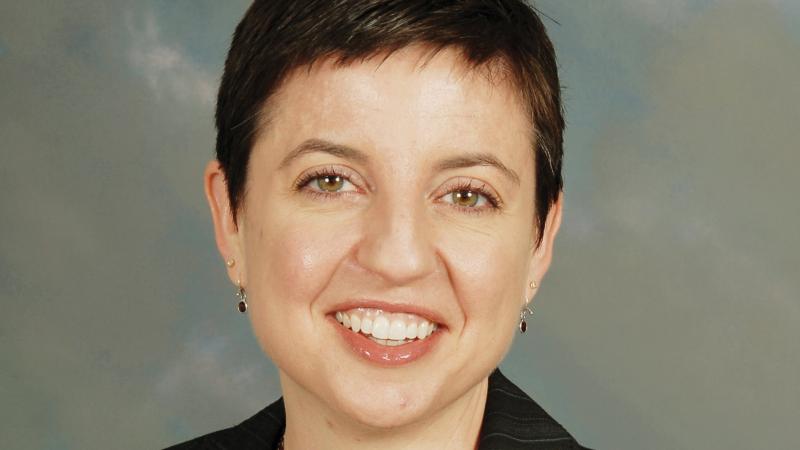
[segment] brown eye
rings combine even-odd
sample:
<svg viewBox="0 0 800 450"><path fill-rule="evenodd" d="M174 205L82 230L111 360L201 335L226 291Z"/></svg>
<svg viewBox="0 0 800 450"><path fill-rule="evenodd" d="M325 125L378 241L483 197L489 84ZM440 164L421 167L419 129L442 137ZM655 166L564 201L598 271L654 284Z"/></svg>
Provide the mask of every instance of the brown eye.
<svg viewBox="0 0 800 450"><path fill-rule="evenodd" d="M451 182L446 183L445 192L436 198L436 203L445 203L453 211L460 214L481 215L488 213L501 212L504 208L504 204L499 196L492 188L482 181L465 177L460 177Z"/></svg>
<svg viewBox="0 0 800 450"><path fill-rule="evenodd" d="M458 206L469 207L474 207L479 202L480 194L472 191L466 190L461 190L459 191L455 191L451 193L452 202Z"/></svg>
<svg viewBox="0 0 800 450"><path fill-rule="evenodd" d="M323 191L330 192L336 192L340 190L344 185L344 180L341 176L337 175L327 175L316 178L316 182L317 186Z"/></svg>
<svg viewBox="0 0 800 450"><path fill-rule="evenodd" d="M333 168L322 168L302 175L294 185L295 190L304 192L318 196L323 196L318 198L337 198L340 196L358 193L358 189L351 180L351 175L341 173L337 170Z"/></svg>

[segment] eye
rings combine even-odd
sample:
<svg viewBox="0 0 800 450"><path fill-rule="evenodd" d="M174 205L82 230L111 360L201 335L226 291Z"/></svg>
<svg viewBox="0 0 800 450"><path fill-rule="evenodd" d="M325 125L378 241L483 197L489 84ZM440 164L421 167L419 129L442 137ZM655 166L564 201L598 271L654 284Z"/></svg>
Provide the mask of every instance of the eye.
<svg viewBox="0 0 800 450"><path fill-rule="evenodd" d="M322 168L310 172L302 176L295 184L295 189L308 191L313 194L326 196L331 195L337 195L341 193L354 192L358 190L352 183L347 175L334 168Z"/></svg>
<svg viewBox="0 0 800 450"><path fill-rule="evenodd" d="M468 181L463 181L455 186L446 194L440 198L446 203L452 204L458 209L471 213L481 213L500 209L500 199L488 189L485 184L476 186L471 180Z"/></svg>
<svg viewBox="0 0 800 450"><path fill-rule="evenodd" d="M459 206L470 207L474 207L479 205L483 205L488 202L485 197L479 193L467 190L460 191L455 191L450 194L450 198L454 204Z"/></svg>
<svg viewBox="0 0 800 450"><path fill-rule="evenodd" d="M318 177L313 180L314 184L319 188L324 191L329 192L336 192L342 189L345 185L345 183L349 183L342 176L338 175L327 175Z"/></svg>

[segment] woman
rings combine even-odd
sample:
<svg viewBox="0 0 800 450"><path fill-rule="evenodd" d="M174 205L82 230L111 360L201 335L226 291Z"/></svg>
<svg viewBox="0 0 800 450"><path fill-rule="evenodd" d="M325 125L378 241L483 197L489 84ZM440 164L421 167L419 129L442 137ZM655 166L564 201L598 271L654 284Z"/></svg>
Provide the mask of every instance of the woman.
<svg viewBox="0 0 800 450"><path fill-rule="evenodd" d="M553 48L537 15L519 0L427 1L357 0L311 1L255 1L237 28L227 60L217 104L217 157L205 170L205 187L213 218L217 244L239 298L238 309L249 316L259 344L279 369L283 398L241 424L182 444L175 448L396 449L555 449L582 448L568 433L496 369L511 344L516 329L525 332L529 304L549 266L561 215L561 171L563 122Z"/></svg>

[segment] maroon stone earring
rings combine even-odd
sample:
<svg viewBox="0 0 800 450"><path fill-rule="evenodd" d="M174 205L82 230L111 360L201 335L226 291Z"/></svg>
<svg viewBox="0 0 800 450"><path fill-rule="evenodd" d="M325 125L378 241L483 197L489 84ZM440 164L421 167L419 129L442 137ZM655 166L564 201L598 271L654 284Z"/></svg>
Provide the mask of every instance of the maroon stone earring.
<svg viewBox="0 0 800 450"><path fill-rule="evenodd" d="M527 329L527 324L526 319L528 315L533 315L533 310L529 307L527 306L521 311L520 316L519 329L521 333L525 333Z"/></svg>
<svg viewBox="0 0 800 450"><path fill-rule="evenodd" d="M237 280L238 291L237 291L236 295L240 300L237 306L240 313L245 313L247 309L247 296L245 291L241 284L240 280Z"/></svg>
<svg viewBox="0 0 800 450"><path fill-rule="evenodd" d="M527 329L527 324L526 319L528 315L532 315L533 313L532 307L529 307L530 300L526 299L526 305L520 313L520 318L519 327L520 333L525 333ZM531 289L536 289L537 285L535 281L530 281L529 285Z"/></svg>

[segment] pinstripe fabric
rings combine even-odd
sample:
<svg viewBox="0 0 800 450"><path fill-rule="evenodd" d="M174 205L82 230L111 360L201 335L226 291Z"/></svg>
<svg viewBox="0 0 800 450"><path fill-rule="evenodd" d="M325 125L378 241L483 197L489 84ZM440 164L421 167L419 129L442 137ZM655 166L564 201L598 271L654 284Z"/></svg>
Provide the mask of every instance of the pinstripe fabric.
<svg viewBox="0 0 800 450"><path fill-rule="evenodd" d="M496 369L490 376L486 405L477 450L574 450L585 449L560 425L529 397ZM168 448L167 450L269 450L276 448L285 426L285 412L282 398L278 400L238 425L211 433Z"/></svg>
<svg viewBox="0 0 800 450"><path fill-rule="evenodd" d="M488 394L478 446L478 450L561 450L584 449L557 421L550 416L534 401L496 369L489 378Z"/></svg>

